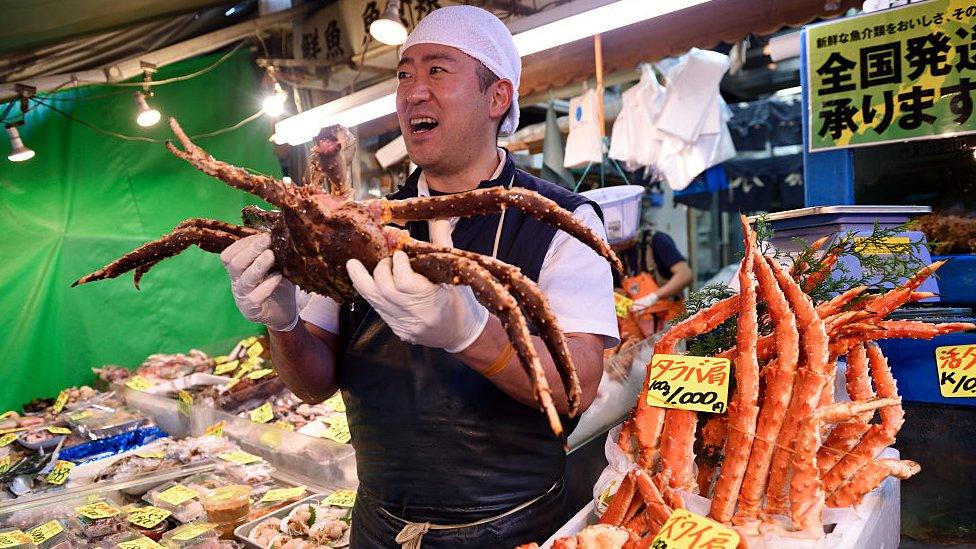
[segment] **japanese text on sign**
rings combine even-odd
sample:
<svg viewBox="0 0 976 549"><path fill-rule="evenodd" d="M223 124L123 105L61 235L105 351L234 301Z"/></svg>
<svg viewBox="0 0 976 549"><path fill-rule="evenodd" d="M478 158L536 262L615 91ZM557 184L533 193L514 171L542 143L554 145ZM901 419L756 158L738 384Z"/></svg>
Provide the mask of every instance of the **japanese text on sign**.
<svg viewBox="0 0 976 549"><path fill-rule="evenodd" d="M156 526L171 515L171 511L152 506L146 506L133 509L128 512L128 519L131 523L143 528L149 529Z"/></svg>
<svg viewBox="0 0 976 549"><path fill-rule="evenodd" d="M18 546L31 544L31 538L26 534L20 530L11 531L0 533L0 549L4 549Z"/></svg>
<svg viewBox="0 0 976 549"><path fill-rule="evenodd" d="M346 444L351 440L351 436L348 423L345 415L339 414L327 418L329 425L323 432L321 436L342 444Z"/></svg>
<svg viewBox="0 0 976 549"><path fill-rule="evenodd" d="M192 499L197 498L199 494L195 491L182 485L177 484L163 491L158 494L158 499L163 501L171 505L178 506Z"/></svg>
<svg viewBox="0 0 976 549"><path fill-rule="evenodd" d="M306 486L298 486L291 488L284 488L268 490L259 502L271 502L282 501L299 498L306 492Z"/></svg>
<svg viewBox="0 0 976 549"><path fill-rule="evenodd" d="M246 465L258 462L263 461L263 458L237 449L236 451L219 454L218 457L223 460L242 465Z"/></svg>
<svg viewBox="0 0 976 549"><path fill-rule="evenodd" d="M250 411L249 414L251 421L257 423L267 423L275 417L270 403L266 403Z"/></svg>
<svg viewBox="0 0 976 549"><path fill-rule="evenodd" d="M348 490L344 489L342 490L337 490L325 498L322 502L323 505L327 505L352 508L355 504L356 494L355 490Z"/></svg>
<svg viewBox="0 0 976 549"><path fill-rule="evenodd" d="M808 27L807 35L808 105L810 116L810 151L871 144L885 141L919 139L976 132L976 119L973 115L973 93L976 89L976 7L966 0L935 0Z"/></svg>
<svg viewBox="0 0 976 549"><path fill-rule="evenodd" d="M141 537L130 541L126 541L118 543L118 547L121 549L155 549L163 547L148 537L143 536Z"/></svg>
<svg viewBox="0 0 976 549"><path fill-rule="evenodd" d="M68 400L68 394L66 390L62 390L58 395L53 406L53 411L56 415L62 411Z"/></svg>
<svg viewBox="0 0 976 549"><path fill-rule="evenodd" d="M28 534L35 545L39 545L59 534L64 530L60 522L56 520L52 520L34 528L29 531Z"/></svg>
<svg viewBox="0 0 976 549"><path fill-rule="evenodd" d="M180 541L187 541L195 538L213 529L218 525L211 523L189 523L173 531L172 539Z"/></svg>
<svg viewBox="0 0 976 549"><path fill-rule="evenodd" d="M18 438L18 433L8 433L0 436L0 448L8 445Z"/></svg>
<svg viewBox="0 0 976 549"><path fill-rule="evenodd" d="M64 484L68 478L70 471L74 468L75 464L69 461L58 460L55 465L52 471L47 475L46 480L49 484L59 485Z"/></svg>
<svg viewBox="0 0 976 549"><path fill-rule="evenodd" d="M634 303L635 301L621 294L614 292L614 304L616 315L621 318L628 318L630 308Z"/></svg>
<svg viewBox="0 0 976 549"><path fill-rule="evenodd" d="M726 411L731 362L727 359L678 355L655 354L652 359L649 386L646 398L647 405L705 412L722 413Z"/></svg>
<svg viewBox="0 0 976 549"><path fill-rule="evenodd" d="M650 546L653 549L734 549L738 546L740 539L739 534L733 530L703 517L682 509L676 509L661 529Z"/></svg>
<svg viewBox="0 0 976 549"><path fill-rule="evenodd" d="M226 426L226 421L222 420L208 427L205 431L205 435L214 436L218 437L222 436L224 427Z"/></svg>
<svg viewBox="0 0 976 549"><path fill-rule="evenodd" d="M115 516L121 513L119 509L104 501L100 501L83 506L77 507L74 510L81 516L94 520L108 518Z"/></svg>
<svg viewBox="0 0 976 549"><path fill-rule="evenodd" d="M146 391L152 387L153 383L149 380L142 376L134 376L125 382L125 386L130 388L134 390L143 392Z"/></svg>
<svg viewBox="0 0 976 549"><path fill-rule="evenodd" d="M935 356L941 396L949 398L956 397L976 397L976 345L939 346L935 352Z"/></svg>

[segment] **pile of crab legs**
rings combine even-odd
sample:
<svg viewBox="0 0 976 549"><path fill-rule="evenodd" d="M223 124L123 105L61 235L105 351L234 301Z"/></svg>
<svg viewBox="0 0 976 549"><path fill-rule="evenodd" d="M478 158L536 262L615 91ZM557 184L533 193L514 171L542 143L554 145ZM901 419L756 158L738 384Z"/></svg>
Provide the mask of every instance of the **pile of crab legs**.
<svg viewBox="0 0 976 549"><path fill-rule="evenodd" d="M758 250L755 234L742 216L746 250L738 275L740 293L713 304L671 327L655 345L655 354L676 354L679 341L709 332L736 315L736 346L715 355L733 360L735 387L727 414L711 414L699 430L696 412L650 406L645 399L652 375L650 363L635 409L622 426L617 445L633 459L636 465L624 478L599 522L574 537L559 539L554 548L616 547L631 548L648 547L674 509L684 508L683 491L712 498L708 518L739 530L744 539L769 532L792 537L817 539L824 536L823 508L853 506L890 476L905 480L921 470L916 462L878 457L893 442L905 419L895 380L876 340L888 338L930 339L936 336L976 328L970 323L935 324L885 319L896 307L935 295L915 290L944 263L927 265L900 286L878 296L865 296L866 287L854 288L818 305L806 294L827 276L838 257L825 255L818 269L800 278L803 266L796 264L788 271ZM846 357L846 388L851 401L834 402L834 380L838 358ZM700 464L695 475L696 431L703 453L724 455L720 468L713 458ZM764 301L773 332L760 336L757 302ZM881 420L872 423L876 411Z"/></svg>

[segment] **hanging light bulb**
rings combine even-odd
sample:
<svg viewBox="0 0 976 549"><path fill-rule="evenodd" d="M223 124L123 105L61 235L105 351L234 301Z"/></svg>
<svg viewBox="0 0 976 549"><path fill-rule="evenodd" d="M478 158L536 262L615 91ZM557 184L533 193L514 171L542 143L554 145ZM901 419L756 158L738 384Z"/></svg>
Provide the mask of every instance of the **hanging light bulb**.
<svg viewBox="0 0 976 549"><path fill-rule="evenodd" d="M382 16L370 24L369 31L370 35L379 42L389 45L401 45L406 41L408 34L407 30L400 20L399 0L389 0L387 7Z"/></svg>
<svg viewBox="0 0 976 549"><path fill-rule="evenodd" d="M7 158L13 162L20 162L28 160L35 156L35 151L25 146L20 136L17 126L7 125L6 130L10 140L11 151Z"/></svg>
<svg viewBox="0 0 976 549"><path fill-rule="evenodd" d="M141 91L134 92L134 98L138 112L136 121L139 126L146 127L150 127L158 123L161 118L161 115L159 111L150 107L146 100L145 94Z"/></svg>
<svg viewBox="0 0 976 549"><path fill-rule="evenodd" d="M263 101L262 105L262 109L265 114L273 118L277 118L283 114L285 109L285 104L287 99L287 95L278 82L274 82L272 94L267 96Z"/></svg>

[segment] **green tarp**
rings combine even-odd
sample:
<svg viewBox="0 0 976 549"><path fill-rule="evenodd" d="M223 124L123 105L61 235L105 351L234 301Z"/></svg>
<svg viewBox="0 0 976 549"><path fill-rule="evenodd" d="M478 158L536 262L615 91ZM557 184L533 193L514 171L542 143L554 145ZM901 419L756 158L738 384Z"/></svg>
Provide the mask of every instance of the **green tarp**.
<svg viewBox="0 0 976 549"><path fill-rule="evenodd" d="M93 382L90 367L111 364L135 367L150 354L184 352L194 347L217 350L240 336L257 332L259 327L243 320L233 303L227 276L217 256L193 248L157 266L143 279L141 292L134 288L131 274L71 289L71 282L138 246L164 234L185 218L208 217L239 223L241 207L259 201L201 173L169 153L162 144L124 141L100 134L43 107L33 107L20 131L26 144L38 152L34 159L17 164L6 161L7 144L0 145L0 294L0 411L16 408L33 397L53 397L64 387ZM119 133L165 139L172 137L165 118L174 115L191 135L230 126L255 112L260 106L260 90L247 53L239 52L212 71L192 79L158 87L150 102L163 113L164 120L149 130L136 126L132 88L88 88L47 97L47 101L82 121ZM232 132L196 141L217 158L277 176L281 171L268 141L272 127L264 116ZM213 64L218 56L208 56L165 67L154 76L157 80L188 74Z"/></svg>

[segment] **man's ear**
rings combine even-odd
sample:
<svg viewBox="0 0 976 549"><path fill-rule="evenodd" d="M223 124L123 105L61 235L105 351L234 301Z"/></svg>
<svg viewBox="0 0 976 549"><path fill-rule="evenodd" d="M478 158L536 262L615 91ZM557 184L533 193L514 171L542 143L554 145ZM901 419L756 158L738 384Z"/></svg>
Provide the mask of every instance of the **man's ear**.
<svg viewBox="0 0 976 549"><path fill-rule="evenodd" d="M492 84L488 90L490 97L490 103L489 116L493 119L500 119L504 117L510 108L514 94L514 87L511 81L506 79L500 79Z"/></svg>

